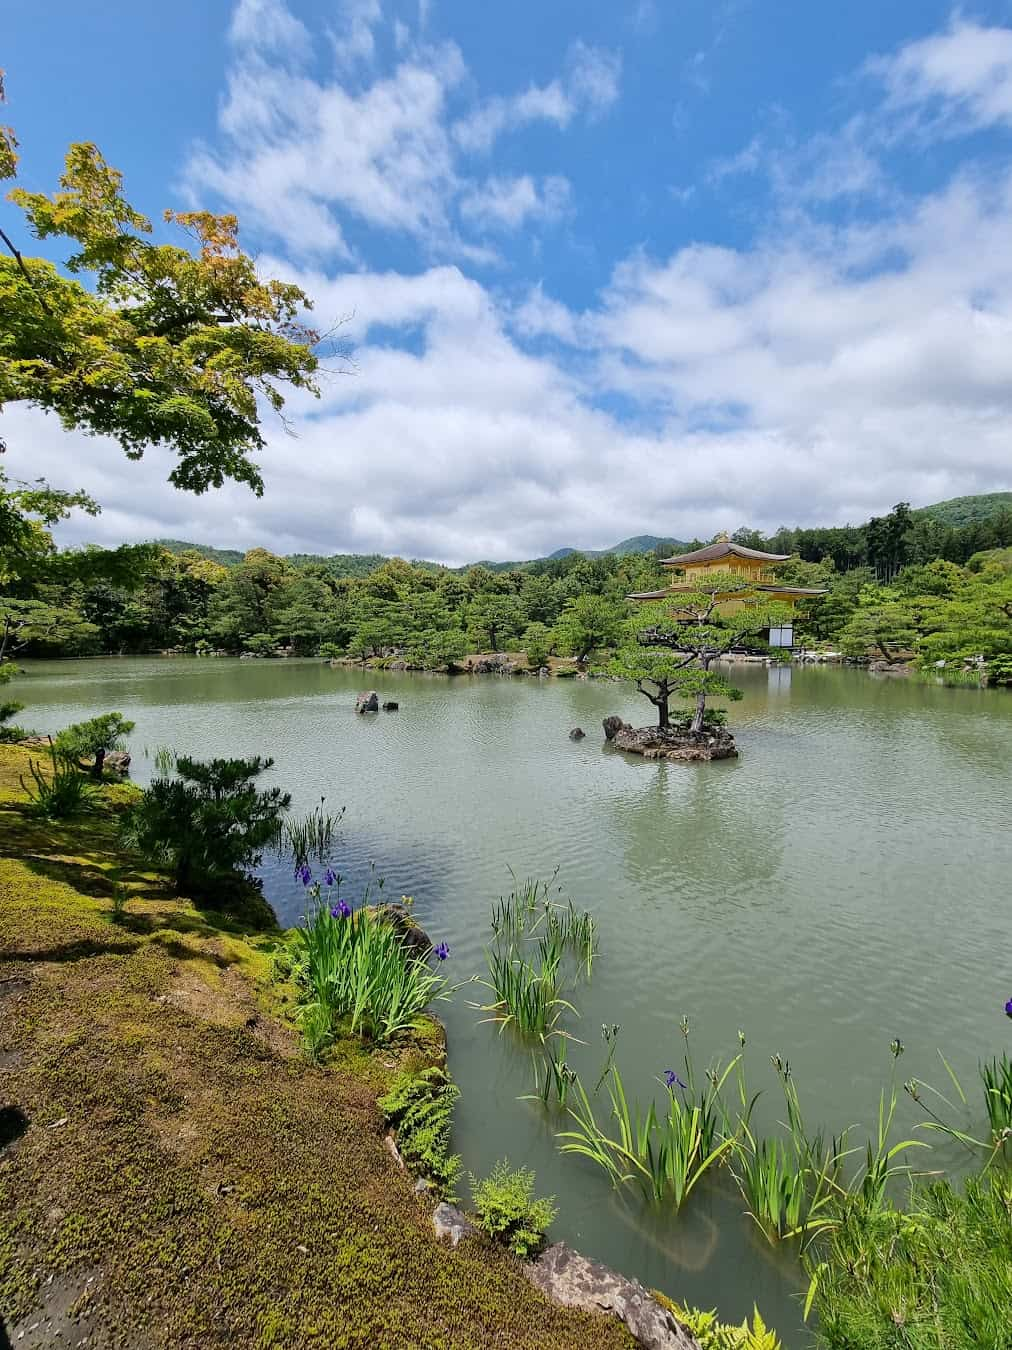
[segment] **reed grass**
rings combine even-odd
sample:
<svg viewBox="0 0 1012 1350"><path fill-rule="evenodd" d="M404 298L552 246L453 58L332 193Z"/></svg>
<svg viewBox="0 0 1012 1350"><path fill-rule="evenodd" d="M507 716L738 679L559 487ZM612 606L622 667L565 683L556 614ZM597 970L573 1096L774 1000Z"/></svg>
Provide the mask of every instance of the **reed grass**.
<svg viewBox="0 0 1012 1350"><path fill-rule="evenodd" d="M544 1043L556 1032L558 1020L564 1011L577 1012L572 1004L559 994L559 969L562 952L557 943L543 939L538 945L539 960L536 965L509 948L505 951L491 950L487 953L489 978L482 983L494 993L494 1002L480 1006L480 1010L491 1014L489 1020L498 1024L501 1032L510 1026L523 1038Z"/></svg>
<svg viewBox="0 0 1012 1350"><path fill-rule="evenodd" d="M345 809L333 814L324 809L325 798L321 798L319 805L310 813L300 819L284 818L279 823L276 847L290 853L295 868L305 865L312 859L322 863L328 861L332 851L334 839Z"/></svg>
<svg viewBox="0 0 1012 1350"><path fill-rule="evenodd" d="M704 1175L723 1161L735 1142L732 1137L721 1136L715 1125L720 1113L715 1102L727 1076L738 1062L734 1060L723 1070L714 1072L707 1089L697 1095L687 1088L669 1091L667 1113L659 1115L652 1100L645 1112L637 1105L631 1107L618 1069L613 1064L608 1074L611 1127L601 1126L584 1086L577 1080L573 1085L576 1104L569 1110L575 1128L559 1133L561 1151L587 1157L606 1172L616 1187L632 1181L652 1203L664 1202L679 1210Z"/></svg>

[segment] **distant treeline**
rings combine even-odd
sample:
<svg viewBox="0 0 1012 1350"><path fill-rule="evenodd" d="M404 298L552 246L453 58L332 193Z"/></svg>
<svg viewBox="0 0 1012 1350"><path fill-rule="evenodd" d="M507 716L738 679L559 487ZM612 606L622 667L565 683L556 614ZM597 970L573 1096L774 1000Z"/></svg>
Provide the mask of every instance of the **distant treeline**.
<svg viewBox="0 0 1012 1350"><path fill-rule="evenodd" d="M239 555L207 549L147 545L112 551L89 549L42 556L23 575L10 577L0 597L0 618L8 629L7 656L151 652L164 650L341 655L361 660L399 660L417 668L451 668L472 652L524 651L531 666L540 666L552 655L582 659L615 646L634 613L624 599L631 592L662 588L671 576L660 564L671 543L659 540L652 551L587 555L574 552L496 570L481 564L458 570L379 557L279 557L261 548ZM900 502L889 514L855 527L780 530L771 535L740 528L733 537L747 546L791 557L777 571L784 581L827 591L798 610L794 632L801 642L839 645L849 654L957 662L1012 658L1012 598L1007 596L1012 556L1012 512L1002 500L992 514L954 526ZM354 561L354 575L341 569Z"/></svg>

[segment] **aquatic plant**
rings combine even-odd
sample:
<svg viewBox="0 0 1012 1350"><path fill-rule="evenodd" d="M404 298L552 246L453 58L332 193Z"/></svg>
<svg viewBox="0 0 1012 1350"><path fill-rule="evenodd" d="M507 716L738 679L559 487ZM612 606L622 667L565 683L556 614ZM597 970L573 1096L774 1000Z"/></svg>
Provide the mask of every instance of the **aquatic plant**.
<svg viewBox="0 0 1012 1350"><path fill-rule="evenodd" d="M431 1001L448 998L452 992L447 980L433 971L424 958L408 950L400 933L388 922L366 907L354 912L341 899L321 899L319 883L312 888L313 907L304 924L296 930L293 939L295 976L311 996L304 1003L325 1009L332 1020L346 1017L350 1032L384 1043L410 1028Z"/></svg>
<svg viewBox="0 0 1012 1350"><path fill-rule="evenodd" d="M569 1037L564 1033L560 1033L556 1044L548 1047L544 1053L532 1055L536 1093L525 1096L525 1100L540 1100L545 1108L551 1105L565 1108L570 1087L577 1081L577 1075L567 1062Z"/></svg>
<svg viewBox="0 0 1012 1350"><path fill-rule="evenodd" d="M1012 1137L1012 1062L1004 1052L1000 1058L979 1065L979 1072L985 1091L985 1103L993 1139L1004 1143Z"/></svg>
<svg viewBox="0 0 1012 1350"><path fill-rule="evenodd" d="M275 845L280 849L289 853L297 869L305 865L312 859L322 863L331 853L335 836L345 808L334 814L324 810L325 798L321 797L320 802L313 811L299 819L285 818L279 822Z"/></svg>
<svg viewBox="0 0 1012 1350"><path fill-rule="evenodd" d="M927 1112L931 1119L923 1123L923 1128L937 1131L957 1140L971 1151L989 1152L988 1164L1012 1142L1012 1062L1004 1052L1001 1057L978 1065L978 1072L984 1091L984 1107L990 1129L989 1138L979 1139L970 1133L970 1125L961 1128L944 1119L924 1098L925 1091L951 1111L956 1109L941 1092L922 1080L910 1079L903 1086L910 1097ZM965 1110L970 1105L957 1075L940 1051L939 1056Z"/></svg>
<svg viewBox="0 0 1012 1350"><path fill-rule="evenodd" d="M718 1113L716 1102L725 1080L738 1062L735 1058L726 1068L713 1070L707 1089L698 1094L673 1086L668 1091L668 1110L660 1116L652 1100L645 1112L638 1104L631 1108L618 1069L613 1064L608 1073L610 1113L616 1133L611 1135L598 1121L586 1090L578 1080L573 1085L576 1104L568 1110L575 1128L558 1133L561 1152L583 1155L602 1167L616 1187L633 1181L650 1201L667 1203L678 1210L707 1171L721 1162L733 1146L734 1138L720 1135L716 1125Z"/></svg>
<svg viewBox="0 0 1012 1350"><path fill-rule="evenodd" d="M538 960L536 964L515 952L511 946L505 951L493 949L487 953L489 979L481 982L494 993L494 1002L480 1006L480 1010L491 1014L490 1020L500 1025L500 1031L511 1025L523 1038L535 1039L543 1043L555 1032L558 1020L564 1010L576 1013L575 1007L559 995L559 969L562 953L559 943L543 938L538 945Z"/></svg>
<svg viewBox="0 0 1012 1350"><path fill-rule="evenodd" d="M833 1206L839 1195L833 1180L840 1160L829 1152L818 1167L812 1167L796 1147L778 1137L759 1138L745 1125L741 1137L735 1139L733 1158L730 1169L748 1206L747 1212L770 1242L796 1237L806 1240L837 1222Z"/></svg>
<svg viewBox="0 0 1012 1350"><path fill-rule="evenodd" d="M535 1173L525 1168L511 1170L508 1158L497 1161L488 1177L480 1180L470 1173L472 1199L481 1229L493 1240L505 1246L521 1259L527 1259L538 1251L544 1243L546 1232L558 1213L553 1197L534 1198Z"/></svg>

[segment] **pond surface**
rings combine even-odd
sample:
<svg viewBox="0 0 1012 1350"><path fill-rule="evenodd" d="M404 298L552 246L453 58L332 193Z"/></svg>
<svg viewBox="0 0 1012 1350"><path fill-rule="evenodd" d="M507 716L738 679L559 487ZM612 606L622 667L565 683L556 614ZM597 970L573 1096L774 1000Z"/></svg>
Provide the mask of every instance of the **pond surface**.
<svg viewBox="0 0 1012 1350"><path fill-rule="evenodd" d="M736 669L746 699L732 709L742 757L710 765L653 764L603 747L601 718L614 712L640 725L652 711L628 684L358 673L315 662L133 658L30 664L13 691L28 705L21 720L45 732L112 708L133 719L134 779L145 782L160 744L198 756L269 753L298 810L347 807L334 863L348 879L343 892L354 904L373 864L390 898L413 894L422 926L452 949L446 971L459 979L483 970L491 902L511 888L510 874L552 876L599 921L600 949L591 980L576 987L572 1062L593 1085L603 1060L601 1023L620 1023L617 1057L629 1095L663 1102L658 1076L682 1057L681 1015L690 1017L696 1066L735 1053L744 1028L750 1087L763 1090L756 1118L764 1127L783 1117L782 1099L770 1054L788 1057L810 1126L874 1128L880 1088L889 1080L893 1036L907 1045L897 1072L947 1086L938 1048L976 1094L976 1061L1008 1047L1011 1026L1001 1011L1012 990L1009 914L1012 694L943 688L835 668ZM740 1320L756 1302L790 1348L807 1344L796 1295L802 1281L791 1252L768 1248L723 1180L697 1195L674 1223L644 1212L631 1195L616 1197L590 1162L557 1154L553 1132L563 1125L520 1096L532 1090L531 1059L469 1005L485 992L470 988L437 1009L448 1024L451 1068L462 1089L454 1141L468 1168L483 1173L504 1153L535 1168L540 1191L556 1193L561 1211L552 1234L676 1297ZM306 902L286 866L266 867L265 889L284 922L296 922ZM356 717L354 695L366 686L400 702L400 712ZM906 1137L920 1115L901 1092L897 1134ZM930 1166L957 1161L935 1149ZM588 733L580 743L567 738L577 724Z"/></svg>

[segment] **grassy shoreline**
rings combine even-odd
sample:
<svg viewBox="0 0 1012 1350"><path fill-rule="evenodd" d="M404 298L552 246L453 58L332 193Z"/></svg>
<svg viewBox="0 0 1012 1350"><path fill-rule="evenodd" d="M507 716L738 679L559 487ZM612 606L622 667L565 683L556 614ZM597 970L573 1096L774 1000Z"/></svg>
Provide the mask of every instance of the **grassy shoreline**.
<svg viewBox="0 0 1012 1350"><path fill-rule="evenodd" d="M0 1314L9 1339L24 1347L75 1343L86 1334L92 1347L320 1346L629 1347L633 1342L618 1322L555 1309L534 1290L513 1258L478 1241L448 1252L434 1237L427 1208L386 1149L377 1101L407 1057L432 1054L424 1044L370 1054L357 1040L340 1041L326 1069L306 1063L285 1013L284 992L269 980L269 940L172 895L160 874L139 867L116 844L116 816L135 789L108 784L100 809L67 824L31 821L21 810L27 751L0 746L0 1185ZM128 898L124 922L113 921L112 896L118 885Z"/></svg>

